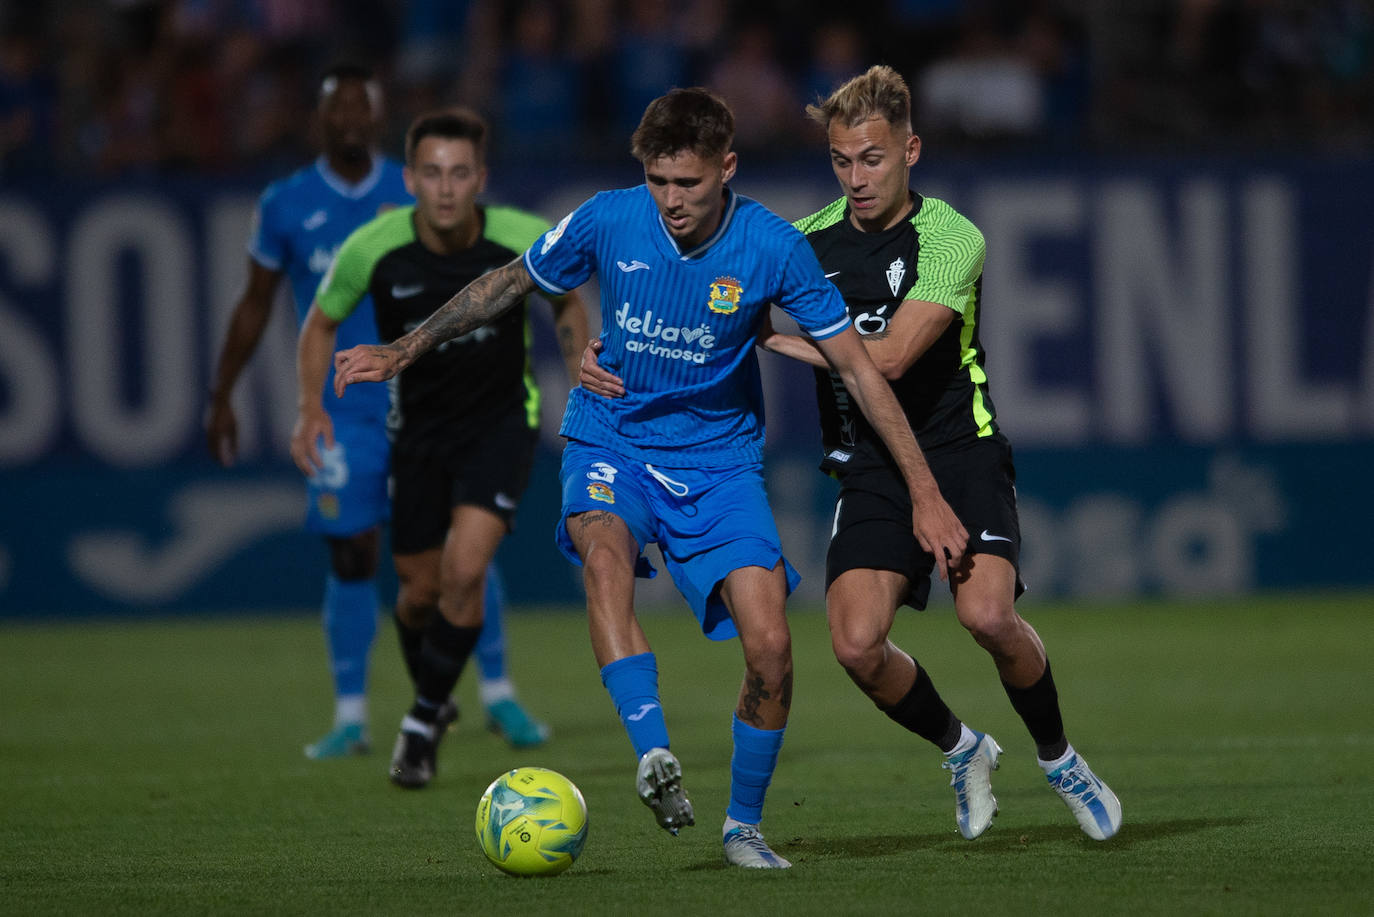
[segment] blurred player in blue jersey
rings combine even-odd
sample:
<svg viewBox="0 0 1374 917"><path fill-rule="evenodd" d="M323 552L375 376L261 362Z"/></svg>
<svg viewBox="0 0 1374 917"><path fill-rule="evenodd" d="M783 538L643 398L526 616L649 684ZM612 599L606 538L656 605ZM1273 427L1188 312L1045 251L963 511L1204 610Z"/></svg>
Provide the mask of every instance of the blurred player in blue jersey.
<svg viewBox="0 0 1374 917"><path fill-rule="evenodd" d="M968 536L940 494L897 403L850 325L842 298L823 274L806 240L785 221L727 187L738 163L731 146L735 119L722 101L704 89L678 89L650 103L632 139L632 151L644 166L645 184L593 196L514 262L473 282L413 331L387 346L358 347L336 354L336 392L353 382L389 379L421 354L504 313L536 288L558 295L599 275L604 361L625 381L626 397L609 400L575 388L564 414L563 509L556 535L562 550L583 567L592 650L638 758L636 789L661 826L673 833L695 821L659 699L656 661L633 608L635 574L651 575L643 549L657 542L672 577L711 639L740 638L746 670L734 712L730 799L722 832L726 862L750 868L785 868L791 864L768 847L759 829L764 798L775 768L791 703L793 671L784 602L798 575L784 559L762 481L763 401L754 344L773 302L811 335L899 462L913 502L912 523L921 545L950 564L959 565Z"/></svg>
<svg viewBox="0 0 1374 917"><path fill-rule="evenodd" d="M376 152L374 144L382 116L381 88L369 69L341 63L325 74L320 85L317 114L324 152L314 163L267 187L259 201L249 254L247 286L236 305L219 358L206 417L207 444L218 463L231 466L237 455L237 423L231 400L234 385L262 338L282 275L289 277L299 321L303 319L339 245L352 231L382 211L413 202L404 184L401 164ZM331 570L326 578L323 617L336 697L334 726L304 750L314 760L369 751L366 697L369 652L376 633L379 607L376 586L381 522L387 517L388 445L384 428L390 401L384 386L365 386L329 403L337 443L327 454L322 472L308 479L307 530L323 535L329 547ZM482 679L480 689L491 725L517 747L541 743L548 731L520 708L505 672L499 577L488 576L487 625L477 651ZM370 299L339 329L340 342L376 342L377 331ZM447 719L456 718L456 708L449 708Z"/></svg>

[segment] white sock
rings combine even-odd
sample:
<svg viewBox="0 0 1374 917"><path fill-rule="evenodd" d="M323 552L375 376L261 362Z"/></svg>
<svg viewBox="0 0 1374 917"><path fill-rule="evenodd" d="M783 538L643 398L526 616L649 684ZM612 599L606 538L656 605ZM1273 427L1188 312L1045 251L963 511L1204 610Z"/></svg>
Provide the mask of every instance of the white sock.
<svg viewBox="0 0 1374 917"><path fill-rule="evenodd" d="M973 748L977 741L977 737L971 729L965 724L961 724L961 730L960 737L953 749L946 753L946 757L950 757L967 751Z"/></svg>
<svg viewBox="0 0 1374 917"><path fill-rule="evenodd" d="M484 706L489 707L503 700L514 699L515 691L513 684L506 676L496 679L479 681L479 696Z"/></svg>
<svg viewBox="0 0 1374 917"><path fill-rule="evenodd" d="M428 724L407 714L403 719L401 725L401 731L415 733L423 736L433 742L435 738L435 728L432 724Z"/></svg>
<svg viewBox="0 0 1374 917"><path fill-rule="evenodd" d="M1070 744L1063 755L1053 761L1046 761L1041 759L1037 759L1042 770L1047 774L1052 773L1069 762L1074 757L1076 752Z"/></svg>
<svg viewBox="0 0 1374 917"><path fill-rule="evenodd" d="M365 695L341 695L336 698L335 725L340 725L356 723L365 723L367 718L367 701Z"/></svg>

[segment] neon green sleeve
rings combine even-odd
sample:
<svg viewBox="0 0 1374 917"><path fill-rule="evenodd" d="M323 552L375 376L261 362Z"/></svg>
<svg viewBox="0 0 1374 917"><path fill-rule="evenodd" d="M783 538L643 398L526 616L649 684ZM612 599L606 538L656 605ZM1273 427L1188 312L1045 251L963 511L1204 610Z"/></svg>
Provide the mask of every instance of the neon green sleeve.
<svg viewBox="0 0 1374 917"><path fill-rule="evenodd" d="M962 315L973 298L974 285L982 274L986 252L984 237L977 227L942 201L927 199L916 224L921 240L917 279L903 298L939 303Z"/></svg>
<svg viewBox="0 0 1374 917"><path fill-rule="evenodd" d="M387 253L413 240L412 205L390 210L362 225L347 237L340 247L316 292L315 301L322 313L340 322L348 317L367 293L373 271L377 264Z"/></svg>
<svg viewBox="0 0 1374 917"><path fill-rule="evenodd" d="M489 206L486 211L485 236L490 240L506 247L518 254L522 254L550 229L552 224L542 217L510 207L500 206Z"/></svg>

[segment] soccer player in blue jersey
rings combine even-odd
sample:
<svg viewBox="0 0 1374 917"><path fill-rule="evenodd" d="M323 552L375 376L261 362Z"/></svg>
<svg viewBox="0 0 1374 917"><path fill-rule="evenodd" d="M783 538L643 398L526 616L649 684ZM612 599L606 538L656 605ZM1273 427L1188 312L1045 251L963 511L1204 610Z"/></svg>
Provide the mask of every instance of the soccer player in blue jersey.
<svg viewBox="0 0 1374 917"><path fill-rule="evenodd" d="M902 467L913 505L912 524L920 543L952 565L961 562L967 535L940 494L897 404L851 327L838 291L828 283L804 238L785 221L728 188L738 162L731 146L735 119L726 105L707 90L677 89L649 104L632 140L632 151L644 166L644 185L595 195L511 263L469 285L414 330L387 346L359 347L335 354L337 392L354 382L388 379L427 350L496 318L536 288L557 295L599 275L604 359L626 382L626 397L609 400L575 388L564 413L563 509L556 533L561 550L582 567L593 654L638 758L636 789L661 826L673 833L695 822L678 759L673 755L658 690L656 660L633 609L635 575L652 575L643 549L657 542L669 572L710 639L740 638L746 669L734 712L730 799L722 832L726 862L750 868L784 868L791 865L768 846L759 830L765 794L776 766L791 703L793 671L784 600L799 578L783 555L762 482L763 400L754 344L773 302L785 310L815 340Z"/></svg>
<svg viewBox="0 0 1374 917"><path fill-rule="evenodd" d="M283 274L289 279L299 320L303 320L337 248L352 231L382 211L413 202L404 184L401 164L376 152L374 145L382 114L381 87L369 69L355 64L339 64L322 76L317 111L323 150L317 161L266 188L259 201L249 252L247 285L236 305L219 356L206 417L207 442L214 459L228 467L237 455L237 422L231 400L234 385L262 338ZM387 516L388 445L384 426L390 402L383 386L365 386L329 404L337 444L324 455L324 470L308 479L307 530L324 536L330 553L330 573L326 576L323 619L336 697L334 727L304 750L314 760L369 751L366 697L369 652L377 630L378 600L375 579L379 558L380 524ZM477 650L481 679L480 690L491 725L517 747L542 742L548 729L524 712L506 675L499 580L493 566L488 582L486 624ZM378 340L370 299L339 330L339 341L353 344ZM408 630L397 620L404 645ZM456 718L456 708L448 709L446 720Z"/></svg>

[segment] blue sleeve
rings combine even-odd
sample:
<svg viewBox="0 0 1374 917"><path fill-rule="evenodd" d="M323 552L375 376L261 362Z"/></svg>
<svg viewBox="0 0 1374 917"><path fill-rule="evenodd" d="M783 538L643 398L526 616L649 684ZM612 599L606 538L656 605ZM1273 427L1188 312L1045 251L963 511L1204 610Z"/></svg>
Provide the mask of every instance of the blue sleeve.
<svg viewBox="0 0 1374 917"><path fill-rule="evenodd" d="M524 263L532 278L547 293L558 295L564 294L584 284L596 270L595 235L597 215L600 208L595 196L562 219L556 226L541 235L524 254Z"/></svg>
<svg viewBox="0 0 1374 917"><path fill-rule="evenodd" d="M275 185L267 188L260 197L255 210L253 226L248 247L248 252L252 259L264 267L276 271L284 271L287 254L284 234L279 231L280 219L279 214L278 197Z"/></svg>
<svg viewBox="0 0 1374 917"><path fill-rule="evenodd" d="M785 260L780 293L776 302L813 340L825 340L841 332L850 323L847 309L839 291L826 277L809 243L798 232Z"/></svg>

